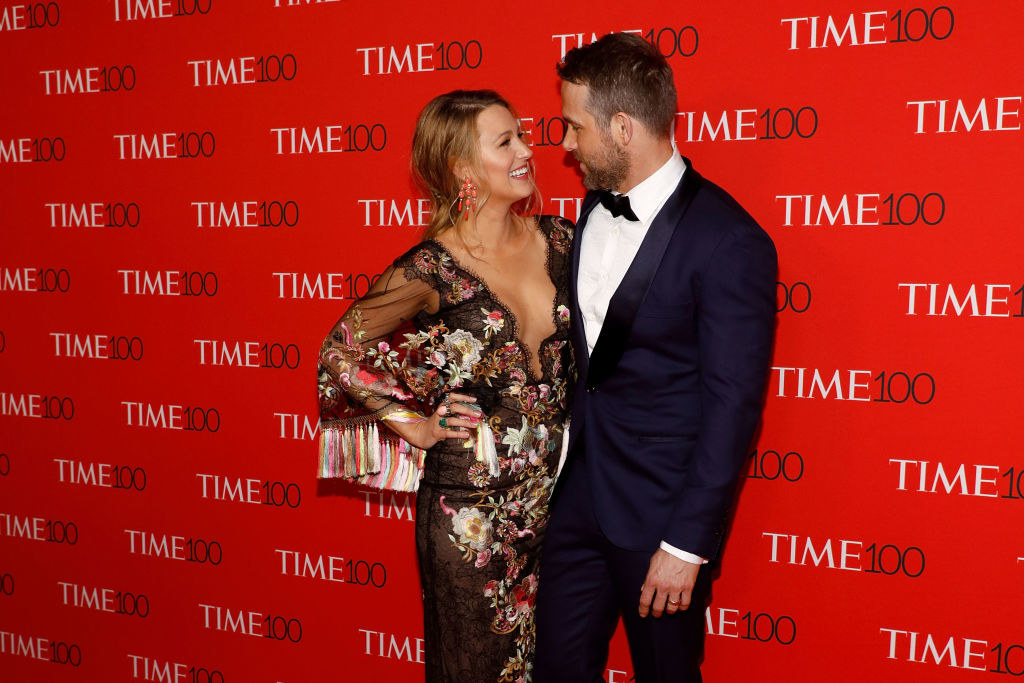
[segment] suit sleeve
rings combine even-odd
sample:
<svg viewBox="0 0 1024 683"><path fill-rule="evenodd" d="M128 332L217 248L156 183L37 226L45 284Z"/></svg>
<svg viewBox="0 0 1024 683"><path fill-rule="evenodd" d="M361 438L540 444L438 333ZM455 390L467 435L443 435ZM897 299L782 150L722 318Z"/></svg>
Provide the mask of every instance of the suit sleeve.
<svg viewBox="0 0 1024 683"><path fill-rule="evenodd" d="M686 484L671 515L662 540L673 546L704 558L713 559L718 552L726 520L761 412L764 387L768 374L775 325L777 258L772 240L759 227L745 225L727 232L712 253L698 286L697 312L701 413L697 444L688 471Z"/></svg>

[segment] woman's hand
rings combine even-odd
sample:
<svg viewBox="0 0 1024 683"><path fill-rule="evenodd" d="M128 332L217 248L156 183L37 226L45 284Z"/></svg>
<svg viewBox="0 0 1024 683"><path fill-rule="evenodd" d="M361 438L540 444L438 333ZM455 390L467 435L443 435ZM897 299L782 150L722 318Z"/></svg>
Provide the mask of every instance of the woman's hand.
<svg viewBox="0 0 1024 683"><path fill-rule="evenodd" d="M470 430L475 430L483 416L478 408L470 406L475 404L475 398L464 394L452 393L446 396L433 415L423 421L413 424L402 425L408 433L399 433L405 440L413 445L423 449L428 449L443 439L470 439L473 435ZM394 427L398 425L388 425Z"/></svg>

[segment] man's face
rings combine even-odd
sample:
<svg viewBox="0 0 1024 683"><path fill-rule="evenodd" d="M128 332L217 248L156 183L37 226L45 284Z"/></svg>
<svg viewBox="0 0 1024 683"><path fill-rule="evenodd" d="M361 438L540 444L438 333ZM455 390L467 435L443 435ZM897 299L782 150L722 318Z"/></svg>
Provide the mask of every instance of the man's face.
<svg viewBox="0 0 1024 683"><path fill-rule="evenodd" d="M609 122L598 123L586 107L589 86L561 81L562 115L567 124L567 131L561 146L567 151L573 153L582 168L584 186L590 189L619 189L629 172L629 159L625 151L612 137Z"/></svg>

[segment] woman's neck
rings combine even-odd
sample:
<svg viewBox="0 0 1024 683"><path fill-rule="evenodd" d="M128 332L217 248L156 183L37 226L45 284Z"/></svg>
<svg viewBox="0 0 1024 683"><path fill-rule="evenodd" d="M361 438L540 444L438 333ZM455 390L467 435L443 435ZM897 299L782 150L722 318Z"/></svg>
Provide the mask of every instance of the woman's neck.
<svg viewBox="0 0 1024 683"><path fill-rule="evenodd" d="M475 258L485 258L489 255L515 249L521 244L525 226L523 219L511 213L511 204L496 205L488 202L479 208L471 219L461 222L456 230L468 252Z"/></svg>

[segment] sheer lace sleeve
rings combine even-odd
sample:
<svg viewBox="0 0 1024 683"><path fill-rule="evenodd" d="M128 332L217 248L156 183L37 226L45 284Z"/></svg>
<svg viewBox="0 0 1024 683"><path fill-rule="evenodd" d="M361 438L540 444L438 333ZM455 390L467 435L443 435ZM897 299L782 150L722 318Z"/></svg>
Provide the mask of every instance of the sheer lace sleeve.
<svg viewBox="0 0 1024 683"><path fill-rule="evenodd" d="M320 478L344 477L373 487L407 491L417 490L425 452L407 442L386 426L389 421L412 422L420 421L433 411L433 400L438 384L435 371L429 371L415 342L414 319L417 313L437 306L437 293L430 283L418 277L407 278L405 269L398 262L382 274L368 294L354 303L336 324L323 343L319 356L318 385L320 404Z"/></svg>

